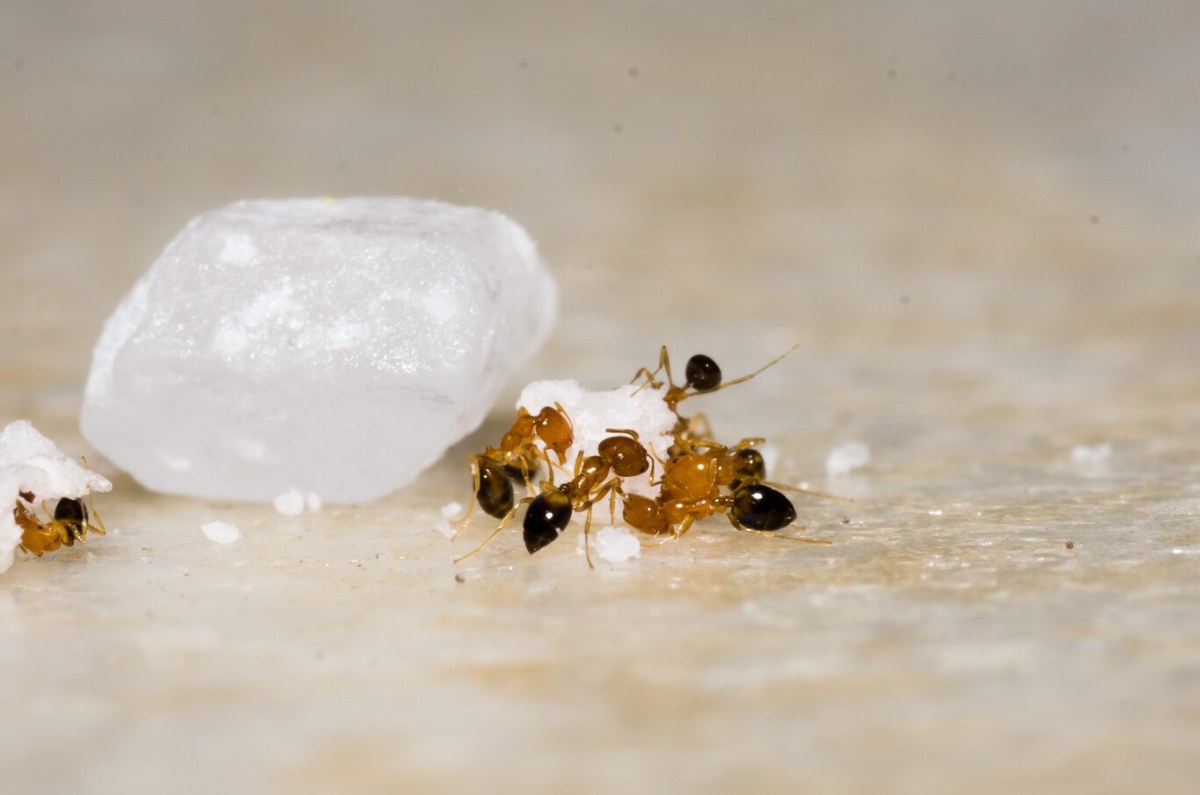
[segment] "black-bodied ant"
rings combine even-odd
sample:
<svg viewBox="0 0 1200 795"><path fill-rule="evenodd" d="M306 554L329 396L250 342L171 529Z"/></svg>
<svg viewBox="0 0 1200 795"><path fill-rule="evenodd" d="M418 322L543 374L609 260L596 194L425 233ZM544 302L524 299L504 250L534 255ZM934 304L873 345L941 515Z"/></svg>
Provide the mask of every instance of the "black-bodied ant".
<svg viewBox="0 0 1200 795"><path fill-rule="evenodd" d="M51 516L49 509L42 503L43 510L50 518L43 520L29 507L35 499L35 494L21 491L13 509L14 520L22 531L20 546L24 551L40 557L47 552L55 551L63 546L73 546L76 542L85 543L89 532L105 535L106 529L100 516L90 505L90 494L87 499L87 505L82 499L66 497L59 499Z"/></svg>

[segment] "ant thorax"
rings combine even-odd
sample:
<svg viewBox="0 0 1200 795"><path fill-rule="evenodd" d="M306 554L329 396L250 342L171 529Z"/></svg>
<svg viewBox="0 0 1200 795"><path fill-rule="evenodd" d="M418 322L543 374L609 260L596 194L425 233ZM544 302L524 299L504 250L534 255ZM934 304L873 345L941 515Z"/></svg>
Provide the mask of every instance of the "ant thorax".
<svg viewBox="0 0 1200 795"><path fill-rule="evenodd" d="M604 439L631 431L653 460L651 469L643 474L622 479L621 488L626 493L654 497L658 491L651 483L660 476L661 462L667 459L667 452L674 440L673 430L679 418L668 407L663 398L666 388L654 388L637 385L626 385L609 390L587 391L574 380L533 382L524 388L516 406L536 415L544 406L560 406L572 425L573 443L565 452L565 463L560 467L553 452L547 456L552 463L553 482L561 483L574 477L576 461L596 454L600 444ZM536 442L544 452L544 443Z"/></svg>

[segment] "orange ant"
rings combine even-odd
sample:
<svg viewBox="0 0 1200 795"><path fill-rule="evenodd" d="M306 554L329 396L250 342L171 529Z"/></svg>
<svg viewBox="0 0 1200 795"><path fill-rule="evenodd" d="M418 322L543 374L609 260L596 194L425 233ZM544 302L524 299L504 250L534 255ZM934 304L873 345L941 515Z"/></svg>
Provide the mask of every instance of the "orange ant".
<svg viewBox="0 0 1200 795"><path fill-rule="evenodd" d="M694 395L712 393L748 381L788 356L800 346L798 342L785 352L753 372L729 381L723 381L723 375L720 367L712 358L704 354L695 354L686 362L684 374L685 378L683 385L674 384L668 351L664 344L660 351L658 366L652 371L644 367L635 373L631 383L636 383L640 377L645 381L643 385L656 389L661 388L664 384L656 378L660 372L665 372L668 386L662 398L669 408L679 418L674 433L677 445L695 437L699 428L703 427L708 433L707 422L702 415L686 419L678 412L678 404Z"/></svg>
<svg viewBox="0 0 1200 795"><path fill-rule="evenodd" d="M753 532L771 533L792 524L796 517L795 507L782 492L765 482L765 465L762 455L752 446L762 443L762 439L745 439L732 448L707 440L688 440L686 446L687 452L676 455L665 464L657 499L624 494L623 519L627 524L647 534L681 536L695 523L716 512L723 513L736 529ZM829 543L823 540L794 537L795 539L816 543ZM803 492L828 497L832 495L798 489Z"/></svg>
<svg viewBox="0 0 1200 795"><path fill-rule="evenodd" d="M664 400L672 411L676 411L678 404L691 396L710 393L742 383L753 378L791 354L800 346L798 342L785 352L753 372L730 381L723 381L723 374L718 364L710 357L704 354L694 354L685 365L685 382L681 385L676 385L673 380L668 350L665 345L661 348L658 366L652 371L644 367L636 372L630 383L634 383L640 378L644 378L648 386L659 389L663 384L655 378L661 372L665 372L668 388L664 396Z"/></svg>
<svg viewBox="0 0 1200 795"><path fill-rule="evenodd" d="M89 531L101 535L107 534L102 519L91 505L90 494L87 498L87 504L81 499L65 497L58 500L52 515L43 501L42 510L51 518L44 522L28 505L34 501L36 495L22 490L14 506L13 513L15 522L22 530L21 549L39 557L47 552L54 551L64 546L73 546L75 542L85 543Z"/></svg>
<svg viewBox="0 0 1200 795"><path fill-rule="evenodd" d="M539 460L545 460L551 471L554 465L547 453L554 452L560 466L566 463L565 451L573 445L574 436L573 427L563 407L556 403L554 407L544 406L537 415L532 415L523 407L519 408L517 417L511 427L503 436L498 447L488 446L483 453L473 454L468 458L475 496L455 535L456 537L466 527L476 502L488 514L496 518L505 518L515 510L515 499L512 481L524 482L529 493L534 493L531 476L539 470ZM542 449L534 443L538 440L542 442Z"/></svg>
<svg viewBox="0 0 1200 795"><path fill-rule="evenodd" d="M582 450L577 455L572 479L556 486L551 478L541 483L541 493L524 499L517 505L529 503L523 522L523 537L527 551L532 554L558 539L576 511L586 511L584 531L584 549L589 567L593 567L588 542L593 506L606 496L610 497L610 513L615 512L615 500L621 479L642 475L652 467L651 458L635 430L607 429L612 435L600 441L595 454L585 457ZM475 549L457 559L456 563L478 553L505 528L515 513L515 507L504 516L499 526Z"/></svg>

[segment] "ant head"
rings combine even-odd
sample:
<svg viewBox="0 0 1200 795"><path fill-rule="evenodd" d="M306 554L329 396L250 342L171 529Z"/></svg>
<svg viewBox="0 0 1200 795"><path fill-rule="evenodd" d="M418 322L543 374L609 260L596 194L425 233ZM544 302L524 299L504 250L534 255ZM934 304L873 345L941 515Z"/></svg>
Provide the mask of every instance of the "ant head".
<svg viewBox="0 0 1200 795"><path fill-rule="evenodd" d="M720 386L722 378L721 370L715 361L709 356L702 354L696 354L689 359L685 367L685 375L686 383L698 392L705 392L713 390Z"/></svg>

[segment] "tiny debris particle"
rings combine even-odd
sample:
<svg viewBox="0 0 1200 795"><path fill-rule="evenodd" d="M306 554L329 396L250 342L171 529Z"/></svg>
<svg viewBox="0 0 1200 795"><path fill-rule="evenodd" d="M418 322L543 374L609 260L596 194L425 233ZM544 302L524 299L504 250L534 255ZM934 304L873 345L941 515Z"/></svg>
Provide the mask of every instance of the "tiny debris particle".
<svg viewBox="0 0 1200 795"><path fill-rule="evenodd" d="M215 521L204 524L201 528L207 538L217 543L224 544L228 544L238 540L241 536L239 528L234 525L224 522L218 521Z"/></svg>
<svg viewBox="0 0 1200 795"><path fill-rule="evenodd" d="M1065 542L1065 548L1069 550L1070 550L1074 549L1075 545L1073 541L1069 540Z"/></svg>
<svg viewBox="0 0 1200 795"><path fill-rule="evenodd" d="M460 584L465 583L465 577L460 573L455 575L455 582Z"/></svg>

